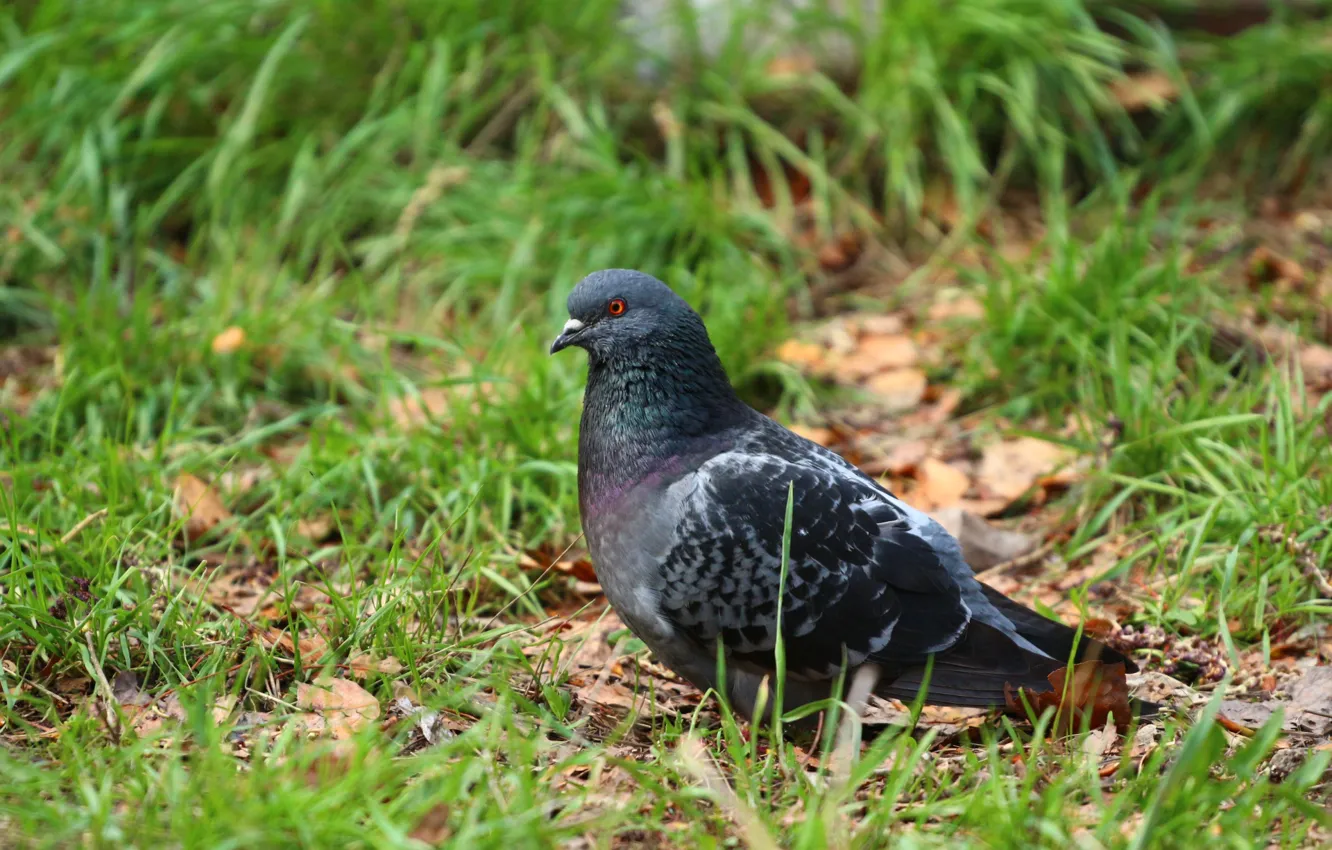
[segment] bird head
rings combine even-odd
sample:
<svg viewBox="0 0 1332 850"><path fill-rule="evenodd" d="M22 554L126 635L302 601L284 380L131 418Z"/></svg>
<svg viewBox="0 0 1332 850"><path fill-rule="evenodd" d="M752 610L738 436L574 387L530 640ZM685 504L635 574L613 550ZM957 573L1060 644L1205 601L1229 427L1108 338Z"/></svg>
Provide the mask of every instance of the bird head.
<svg viewBox="0 0 1332 850"><path fill-rule="evenodd" d="M620 269L609 269L590 274L579 282L568 297L567 306L570 317L550 347L551 355L570 346L582 347L596 360L609 360L620 354L640 352L649 342L682 335L695 338L700 334L706 341L706 333L701 320L688 304L661 281L642 272Z"/></svg>

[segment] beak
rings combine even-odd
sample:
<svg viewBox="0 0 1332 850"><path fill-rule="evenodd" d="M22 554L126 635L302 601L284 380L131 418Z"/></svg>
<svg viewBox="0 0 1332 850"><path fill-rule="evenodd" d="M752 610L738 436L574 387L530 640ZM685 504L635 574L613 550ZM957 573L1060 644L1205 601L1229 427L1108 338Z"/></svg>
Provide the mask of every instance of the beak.
<svg viewBox="0 0 1332 850"><path fill-rule="evenodd" d="M573 344L578 336L584 331L586 326L580 320L574 319L570 319L564 326L561 333L552 343L550 350L550 354L554 354Z"/></svg>

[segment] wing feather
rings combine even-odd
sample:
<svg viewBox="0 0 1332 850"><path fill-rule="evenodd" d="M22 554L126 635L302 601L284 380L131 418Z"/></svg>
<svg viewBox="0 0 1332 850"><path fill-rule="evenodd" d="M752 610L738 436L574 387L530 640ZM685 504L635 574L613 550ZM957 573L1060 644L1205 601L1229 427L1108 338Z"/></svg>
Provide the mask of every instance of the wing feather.
<svg viewBox="0 0 1332 850"><path fill-rule="evenodd" d="M679 486L690 488L665 561L661 611L685 634L707 646L720 639L733 657L771 668L776 640L777 601L781 579L781 552L788 488L794 486L794 508L786 591L782 601L782 625L788 668L794 675L817 678L833 677L844 660L854 666L869 658L888 667L908 668L958 641L971 617L959 583L902 509L873 482L812 457L811 462L790 461L770 453L735 450L712 458Z"/></svg>

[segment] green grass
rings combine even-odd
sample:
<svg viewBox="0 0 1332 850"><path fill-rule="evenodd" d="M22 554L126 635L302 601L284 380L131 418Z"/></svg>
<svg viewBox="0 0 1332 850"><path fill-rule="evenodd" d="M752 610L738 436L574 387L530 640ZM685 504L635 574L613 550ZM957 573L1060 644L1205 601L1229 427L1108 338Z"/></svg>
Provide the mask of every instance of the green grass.
<svg viewBox="0 0 1332 850"><path fill-rule="evenodd" d="M412 846L408 834L432 811L458 846L735 846L737 825L677 757L687 732L703 736L738 795L783 846L1189 847L1204 833L1235 847L1312 846L1326 828L1326 752L1278 784L1265 775L1276 727L1246 740L1222 731L1210 714L1165 720L1160 744L1113 767L1035 726L997 722L962 744L891 729L869 744L843 787L802 763L809 753L753 735L709 709L655 716L647 727L587 717L558 660L577 647L556 639L532 656L533 635L583 605L566 576L522 567L529 550L542 567L579 536L575 467L582 362L544 355L572 283L591 269L632 265L663 277L700 309L744 396L765 409L820 408L832 398L771 359L821 271L789 233L800 191L779 178L781 162L809 176L810 207L821 236L882 219L881 239L910 233L936 180L978 215L1002 181L1039 189L1048 236L1031 264L995 262L962 272L962 285L985 304L985 321L953 343L936 379L958 386L985 421L1052 433L1074 411L1097 427L1122 422L1119 441L1102 453L1097 432L1071 438L1099 462L1060 505L1083 518L1058 554L1155 587L1135 621L1248 651L1329 617L1291 548L1263 531L1278 524L1326 562L1332 555L1329 405L1274 365L1241 371L1213 356L1211 314L1235 312L1251 297L1180 261L1196 222L1189 187L1237 167L1262 192L1328 160L1326 24L1284 20L1215 44L1136 27L1127 41L1099 32L1080 5L1046 0L895 4L884 25L849 28L865 59L858 86L767 76L769 53L737 44L657 87L635 76L641 53L616 30L615 3L559 4L151 2L33 0L0 10L0 347L58 347L0 387L0 837L19 846ZM405 669L362 681L386 710L403 694L451 719L457 734L420 751L410 728L370 725L345 746L306 740L289 725L298 688L361 652L400 659ZM119 671L132 671L145 694L178 696L184 718L141 740L106 728L93 701ZM1105 86L1142 62L1192 84L1178 103L1150 120L1122 113ZM214 482L233 518L208 537L183 544L172 490L183 472ZM211 576L239 575L268 594L239 616L199 590ZM274 644L269 626L331 647L315 662ZM409 426L393 409L401 397L424 398L432 414ZM213 352L212 341L233 325L245 332L234 353ZM775 208L762 206L752 184L759 169L774 183ZM219 724L209 711L226 696L237 708ZM334 524L314 541L301 532L312 519ZM1145 204L1128 200L1150 179L1160 185Z"/></svg>

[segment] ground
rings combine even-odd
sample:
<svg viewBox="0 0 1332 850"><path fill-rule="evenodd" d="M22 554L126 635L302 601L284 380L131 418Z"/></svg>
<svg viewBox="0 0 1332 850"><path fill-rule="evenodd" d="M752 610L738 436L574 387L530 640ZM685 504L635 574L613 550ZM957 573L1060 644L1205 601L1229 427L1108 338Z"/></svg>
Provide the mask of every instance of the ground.
<svg viewBox="0 0 1332 850"><path fill-rule="evenodd" d="M1325 846L1332 751L1332 276L1330 25L1291 11L1222 38L1048 0L892 3L879 26L840 24L812 8L803 25L843 33L853 47L827 66L806 40L718 41L658 63L619 27L617 1L503 7L488 3L115 0L79 5L33 0L0 10L0 17L0 738L0 837L7 846L173 846L1018 847ZM737 387L750 403L833 448L957 530L985 582L1130 651L1143 669L1128 685L1165 709L1148 723L1059 731L1045 718L873 703L859 737L776 740L664 671L607 610L580 538L575 481L582 359L545 356L571 285L591 269L638 267L664 278L702 312Z"/></svg>

